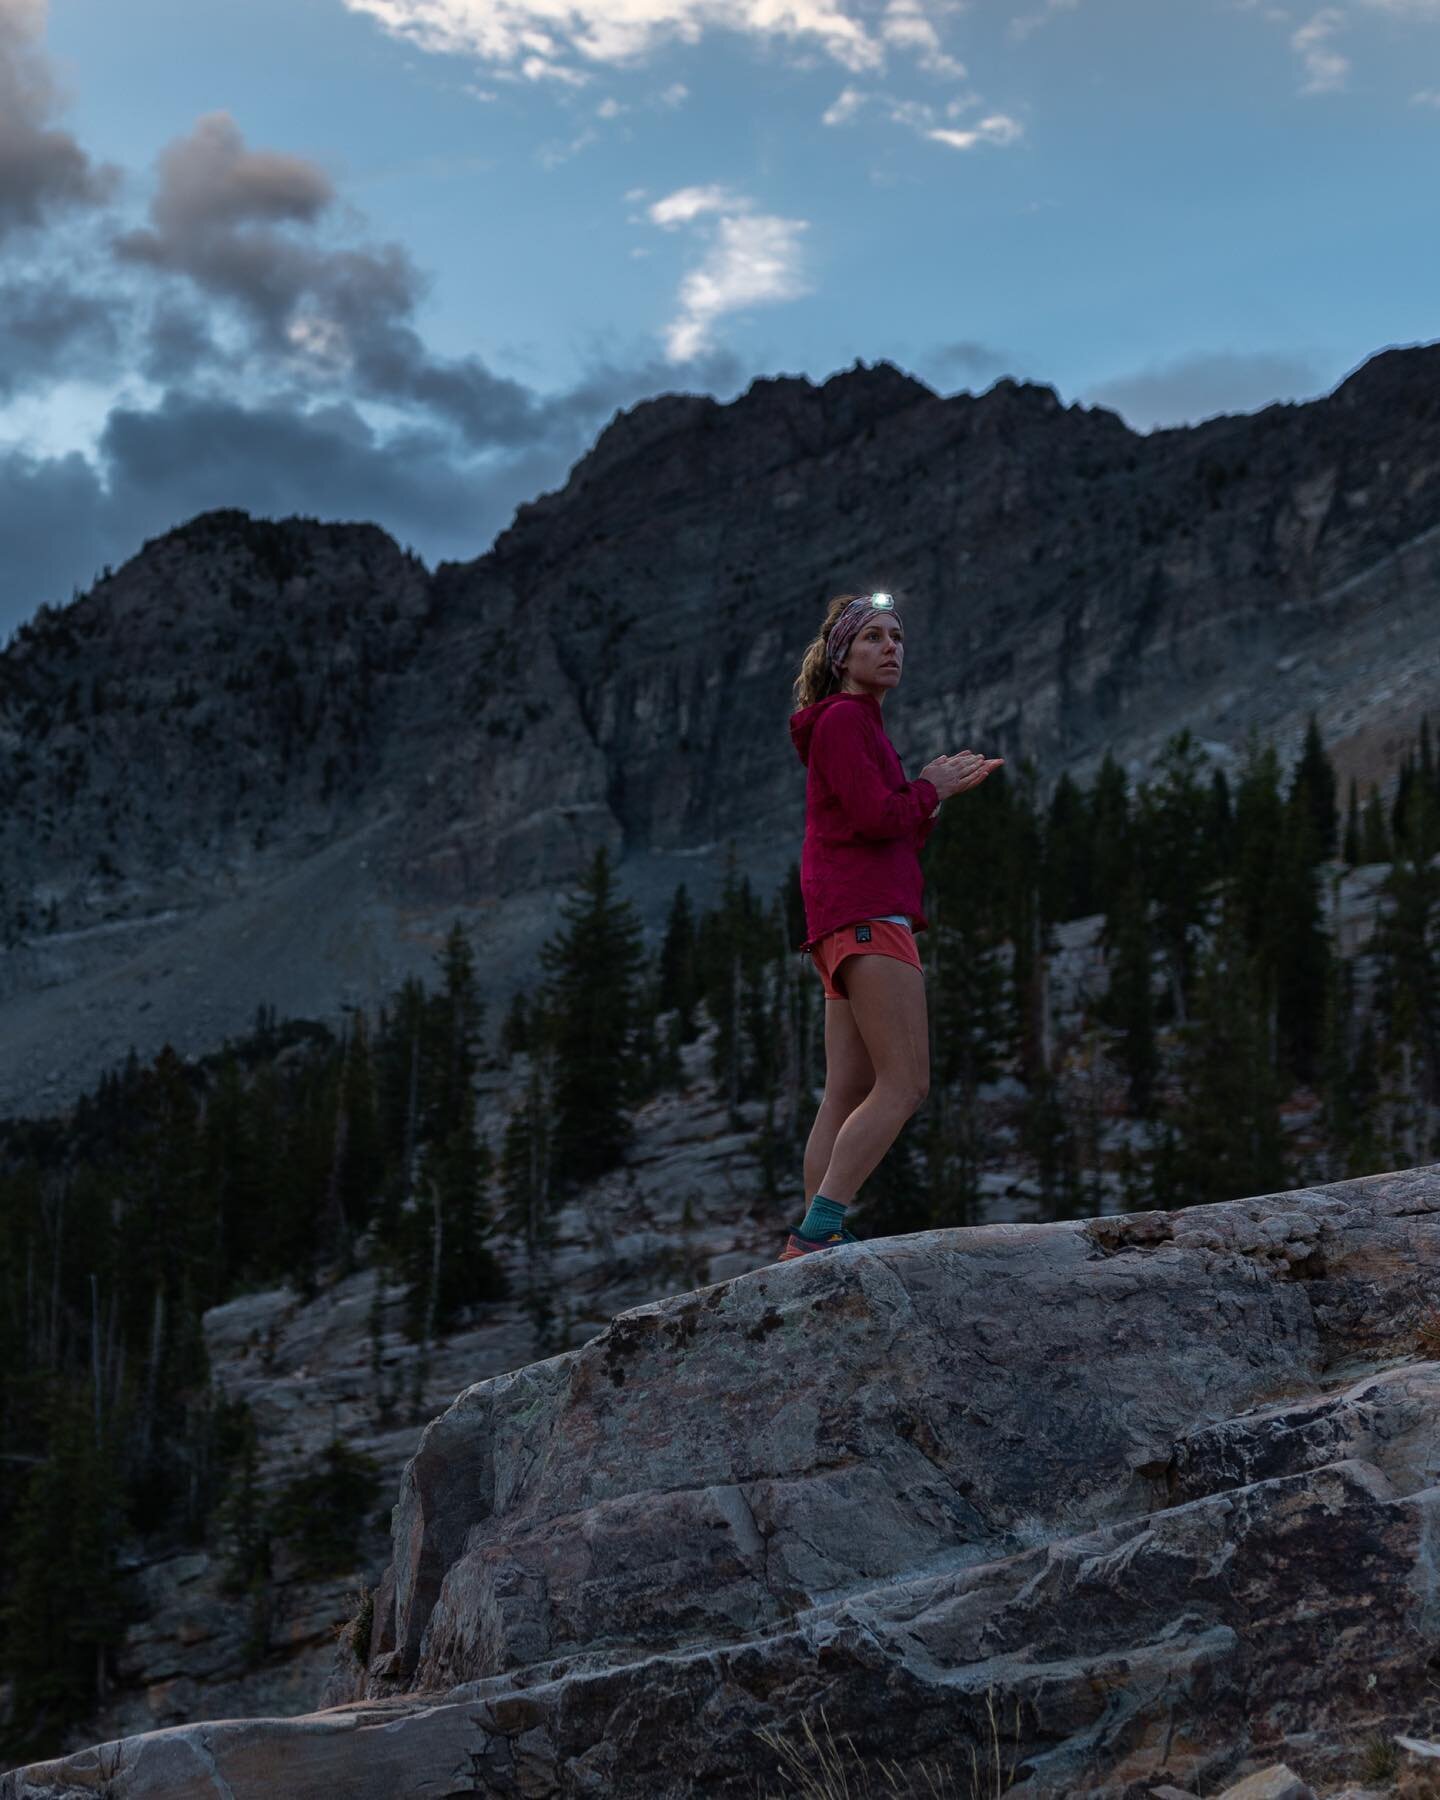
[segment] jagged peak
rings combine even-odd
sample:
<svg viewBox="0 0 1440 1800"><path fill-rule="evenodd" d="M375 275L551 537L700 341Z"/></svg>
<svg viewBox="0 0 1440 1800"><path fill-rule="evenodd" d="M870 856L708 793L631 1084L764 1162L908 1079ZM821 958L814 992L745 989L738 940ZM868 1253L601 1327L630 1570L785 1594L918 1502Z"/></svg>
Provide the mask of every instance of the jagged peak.
<svg viewBox="0 0 1440 1800"><path fill-rule="evenodd" d="M132 561L169 548L209 552L226 545L261 552L278 543L294 544L320 541L328 544L349 540L398 549L394 539L382 527L369 521L323 520L313 515L292 514L276 518L255 516L240 508L218 508L204 511L144 542Z"/></svg>
<svg viewBox="0 0 1440 1800"><path fill-rule="evenodd" d="M1369 357L1343 378L1330 395L1331 401L1346 406L1373 404L1382 396L1413 397L1423 394L1434 403L1440 400L1440 339L1431 342L1389 347Z"/></svg>
<svg viewBox="0 0 1440 1800"><path fill-rule="evenodd" d="M885 358L869 365L859 358L851 368L832 373L818 386L805 374L756 375L744 391L726 403L708 395L669 393L648 397L615 412L590 449L573 466L564 487L517 509L516 520L607 473L669 436L727 421L746 422L755 414L795 403L821 401L827 420L841 420L847 430L916 403L936 399L935 391Z"/></svg>

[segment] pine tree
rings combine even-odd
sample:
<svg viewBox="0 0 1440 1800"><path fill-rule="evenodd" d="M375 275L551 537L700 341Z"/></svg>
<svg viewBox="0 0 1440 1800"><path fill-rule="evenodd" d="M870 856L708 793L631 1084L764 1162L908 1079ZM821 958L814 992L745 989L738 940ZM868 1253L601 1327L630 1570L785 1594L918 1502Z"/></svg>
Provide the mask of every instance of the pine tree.
<svg viewBox="0 0 1440 1800"><path fill-rule="evenodd" d="M1267 986L1275 995L1279 1066L1292 1080L1308 1084L1317 1078L1331 950L1323 922L1319 890L1319 830L1308 787L1297 777L1286 806L1280 841L1271 868L1261 944L1262 962Z"/></svg>
<svg viewBox="0 0 1440 1800"><path fill-rule="evenodd" d="M1280 1090L1273 1067L1264 986L1257 980L1256 957L1246 950L1239 908L1227 905L1213 943L1202 960L1192 1018L1183 1032L1178 1102L1172 1116L1177 1141L1169 1205L1220 1200L1277 1191L1286 1185L1284 1142L1279 1113Z"/></svg>
<svg viewBox="0 0 1440 1800"><path fill-rule="evenodd" d="M1248 950L1257 951L1265 940L1275 865L1284 830L1285 808L1281 794L1279 763L1273 744L1261 746L1253 736L1247 745L1245 760L1237 786L1235 806L1235 858L1230 887L1236 906L1238 925Z"/></svg>
<svg viewBox="0 0 1440 1800"><path fill-rule="evenodd" d="M1349 785L1346 818L1341 854L1348 867L1356 867L1363 859L1357 782L1352 774Z"/></svg>
<svg viewBox="0 0 1440 1800"><path fill-rule="evenodd" d="M1193 941L1206 913L1211 890L1220 873L1209 829L1213 815L1213 795L1205 776L1205 758L1188 731L1182 731L1167 742L1157 763L1155 778L1141 785L1137 799L1136 830L1147 895L1153 900L1156 937L1170 975L1174 1017L1183 1024L1192 975Z"/></svg>
<svg viewBox="0 0 1440 1800"><path fill-rule="evenodd" d="M695 920L687 889L683 883L676 888L668 915L658 963L656 1004L658 1012L677 1010L679 1017L680 1042L692 1042L698 1030L695 1014L700 995Z"/></svg>
<svg viewBox="0 0 1440 1800"><path fill-rule="evenodd" d="M1059 779L1051 798L1045 822L1041 883L1042 916L1048 921L1060 921L1087 916L1094 911L1094 848L1089 807L1079 787L1065 771Z"/></svg>
<svg viewBox="0 0 1440 1800"><path fill-rule="evenodd" d="M1406 1075L1404 1104L1419 1115L1412 1129L1412 1161L1428 1156L1434 1131L1428 1115L1440 1105L1440 951L1437 947L1437 925L1440 921L1440 818L1424 785L1416 779L1407 793L1407 809L1391 872L1384 886L1390 905L1377 937L1380 962L1377 999L1391 1044L1411 1049L1418 1059L1418 1069L1404 1056L1399 1062Z"/></svg>
<svg viewBox="0 0 1440 1800"><path fill-rule="evenodd" d="M727 853L726 870L718 906L704 915L696 933L696 962L705 1003L716 1029L711 1058L711 1074L725 1097L732 1123L739 1127L739 1102L755 1091L755 1073L750 1055L753 1043L746 1033L747 987L751 992L750 1007L754 1006L753 990L773 950L763 909L746 877L741 875L732 844Z"/></svg>
<svg viewBox="0 0 1440 1800"><path fill-rule="evenodd" d="M124 1596L116 1559L122 1522L117 1500L120 1491L110 1443L96 1437L91 1408L83 1392L56 1382L49 1397L51 1420L48 1453L28 1474L7 1543L8 1596L0 1622L1 1663L13 1685L10 1714L18 1723L11 1750L42 1754L57 1741L64 1727L91 1711L105 1698L110 1658L122 1635Z"/></svg>
<svg viewBox="0 0 1440 1800"><path fill-rule="evenodd" d="M1159 1067L1153 992L1153 954L1147 907L1137 880L1113 898L1101 939L1107 954L1109 985L1098 1007L1102 1020L1120 1036L1115 1054L1127 1077L1129 1105L1139 1118L1151 1116Z"/></svg>
<svg viewBox="0 0 1440 1800"><path fill-rule="evenodd" d="M554 1176L562 1185L592 1178L619 1163L633 1130L626 1110L635 1095L640 1070L635 1052L641 960L639 921L631 903L617 896L607 851L599 849L576 895L561 905L565 927L542 947L541 962L548 975L547 994L555 1061L555 1111L552 1142Z"/></svg>
<svg viewBox="0 0 1440 1800"><path fill-rule="evenodd" d="M1134 850L1127 779L1124 770L1107 751L1089 795L1089 808L1094 850L1094 903L1096 910L1108 913L1133 878Z"/></svg>
<svg viewBox="0 0 1440 1800"><path fill-rule="evenodd" d="M1309 716L1302 752L1294 770L1288 800L1290 806L1304 814L1312 829L1316 860L1332 859L1336 852L1338 822L1336 809L1337 781L1334 769L1326 754L1314 713Z"/></svg>
<svg viewBox="0 0 1440 1800"><path fill-rule="evenodd" d="M1362 817L1360 837L1360 862L1367 865L1389 863L1393 857L1392 841L1387 828L1378 791L1372 787Z"/></svg>
<svg viewBox="0 0 1440 1800"><path fill-rule="evenodd" d="M517 1055L526 1054L530 1048L529 1035L529 1015L526 992L518 988L512 998L501 1028L500 1051L507 1068Z"/></svg>
<svg viewBox="0 0 1440 1800"><path fill-rule="evenodd" d="M524 1262L523 1300L534 1331L534 1353L538 1358L550 1354L556 1346L557 1312L549 1263L558 1198L553 1177L551 1135L552 1101L548 1056L542 1052L534 1058L524 1099L512 1110L506 1126L500 1160L501 1224L520 1238Z"/></svg>

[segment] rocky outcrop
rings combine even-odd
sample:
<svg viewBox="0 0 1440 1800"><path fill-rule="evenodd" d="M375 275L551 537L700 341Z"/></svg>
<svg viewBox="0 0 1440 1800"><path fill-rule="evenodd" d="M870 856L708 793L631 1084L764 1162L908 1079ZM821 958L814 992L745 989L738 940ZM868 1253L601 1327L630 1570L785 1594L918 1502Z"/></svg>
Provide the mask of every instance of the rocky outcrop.
<svg viewBox="0 0 1440 1800"><path fill-rule="evenodd" d="M36 618L0 657L0 1115L66 1101L130 1048L200 1050L248 1027L262 999L286 1014L331 1017L425 971L455 916L475 928L504 1000L556 922L556 894L604 843L652 929L681 879L703 900L715 889L729 841L757 889L768 893L798 854L804 783L785 736L791 675L828 595L847 587L890 587L904 600L911 657L889 726L907 759L971 744L1084 776L1107 750L1140 768L1180 726L1232 757L1253 728L1292 754L1312 708L1342 774L1383 781L1439 691L1434 623L1440 582L1440 347L1379 355L1323 400L1141 437L1104 410L1061 406L1051 389L1003 381L985 395L940 397L885 363L830 378L761 380L731 403L667 395L616 417L561 490L525 506L486 555L430 573L374 528L208 514L158 541L74 604Z"/></svg>
<svg viewBox="0 0 1440 1800"><path fill-rule="evenodd" d="M15 1773L0 1783L2 1800L227 1794L737 1795L776 1785L777 1744L830 1730L923 1791L923 1769L1000 1768L1007 1792L1129 1800L1159 1788L1206 1794L1274 1763L1318 1793L1357 1787L1367 1742L1430 1735L1440 1603L1440 1372L1433 1306L1440 1267L1440 1166L1191 1210L1042 1225L997 1225L860 1244L631 1310L577 1350L473 1386L428 1428L405 1474L366 1665L341 1662L332 1710L304 1718L183 1726Z"/></svg>

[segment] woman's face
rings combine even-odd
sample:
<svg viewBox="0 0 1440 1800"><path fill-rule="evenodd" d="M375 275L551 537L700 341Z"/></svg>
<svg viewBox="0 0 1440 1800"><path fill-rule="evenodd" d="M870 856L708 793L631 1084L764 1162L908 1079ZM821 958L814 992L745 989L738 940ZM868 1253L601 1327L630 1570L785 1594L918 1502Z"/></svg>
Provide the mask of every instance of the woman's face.
<svg viewBox="0 0 1440 1800"><path fill-rule="evenodd" d="M845 690L874 692L879 697L898 684L903 669L904 649L903 627L893 613L876 611L865 623L852 641L843 669Z"/></svg>

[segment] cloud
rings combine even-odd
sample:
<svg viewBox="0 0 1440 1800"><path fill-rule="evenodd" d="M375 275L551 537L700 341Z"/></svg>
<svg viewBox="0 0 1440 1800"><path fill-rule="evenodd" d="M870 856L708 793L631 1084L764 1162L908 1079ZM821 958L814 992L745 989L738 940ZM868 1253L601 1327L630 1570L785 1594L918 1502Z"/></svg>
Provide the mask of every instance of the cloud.
<svg viewBox="0 0 1440 1800"><path fill-rule="evenodd" d="M1291 45L1299 58L1304 78L1300 91L1304 94L1322 94L1336 91L1344 86L1350 69L1349 60L1332 47L1330 40L1345 24L1345 15L1336 7L1328 6L1315 13L1310 20L1292 33Z"/></svg>
<svg viewBox="0 0 1440 1800"><path fill-rule="evenodd" d="M930 139L959 150L968 150L980 145L1007 146L1019 140L1023 133L1023 125L1007 115L995 114L979 121L975 127L967 129L931 128L923 134Z"/></svg>
<svg viewBox="0 0 1440 1800"><path fill-rule="evenodd" d="M885 43L916 53L921 67L931 73L962 80L966 73L964 65L944 51L934 24L925 14L920 0L889 0L879 28Z"/></svg>
<svg viewBox="0 0 1440 1800"><path fill-rule="evenodd" d="M996 113L987 116L970 127L942 125L936 121L962 117L980 104L973 92L952 98L941 112L935 105L920 99L869 92L848 84L822 116L822 123L832 127L848 125L872 102L884 105L889 122L901 125L922 137L963 151L982 145L1004 147L1019 141L1025 132L1022 124L1008 115Z"/></svg>
<svg viewBox="0 0 1440 1800"><path fill-rule="evenodd" d="M77 288L51 274L20 276L0 283L0 400L22 391L46 387L60 379L90 378L113 369L120 344L120 326L113 302Z"/></svg>
<svg viewBox="0 0 1440 1800"><path fill-rule="evenodd" d="M801 274L800 234L808 228L808 221L771 215L744 215L720 217L715 238L700 267L686 275L679 290L679 311L665 331L667 354L672 362L687 362L710 348L713 328L721 316L755 304L770 304L799 297L810 291Z"/></svg>
<svg viewBox="0 0 1440 1800"><path fill-rule="evenodd" d="M846 85L822 116L822 123L827 126L835 127L851 122L863 107L869 97L866 93L852 85Z"/></svg>
<svg viewBox="0 0 1440 1800"><path fill-rule="evenodd" d="M583 87L592 80L590 75L569 65L550 62L540 55L531 55L521 60L518 71L525 79L533 81L551 80L570 87Z"/></svg>
<svg viewBox="0 0 1440 1800"><path fill-rule="evenodd" d="M76 451L60 457L38 458L14 450L0 453L0 522L3 526L5 554L0 575L0 643L43 602L55 603L69 598L73 588L86 586L111 554L111 522L105 516L105 496L97 472L85 456Z"/></svg>
<svg viewBox="0 0 1440 1800"><path fill-rule="evenodd" d="M747 210L752 203L720 185L712 184L705 186L693 186L676 191L650 206L647 213L652 222L667 229L673 229L706 213Z"/></svg>
<svg viewBox="0 0 1440 1800"><path fill-rule="evenodd" d="M690 90L684 82L678 80L668 85L657 97L659 104L672 110L680 107L689 96Z"/></svg>
<svg viewBox="0 0 1440 1800"><path fill-rule="evenodd" d="M1411 96L1411 104L1425 106L1433 108L1440 108L1440 88L1418 91Z"/></svg>
<svg viewBox="0 0 1440 1800"><path fill-rule="evenodd" d="M669 232L704 221L700 228L709 246L702 261L683 278L677 297L678 312L665 329L666 355L671 362L687 362L712 351L714 325L723 315L751 306L797 298L810 291L802 273L800 235L808 229L808 221L758 213L751 199L719 183L681 188L651 203L645 211L650 222Z"/></svg>
<svg viewBox="0 0 1440 1800"><path fill-rule="evenodd" d="M45 8L32 0L0 0L0 239L17 230L37 227L62 211L98 208L112 196L120 175L114 167L93 162L73 136L49 122L58 108L58 94L39 48Z"/></svg>
<svg viewBox="0 0 1440 1800"><path fill-rule="evenodd" d="M1010 22L1009 33L1014 41L1022 43L1061 12L1076 10L1080 0L1046 0L1040 11L1014 17Z"/></svg>
<svg viewBox="0 0 1440 1800"><path fill-rule="evenodd" d="M153 305L143 328L140 368L147 380L165 386L203 372L215 373L231 364L231 358L213 336L209 319L195 307L172 296L162 295Z"/></svg>
<svg viewBox="0 0 1440 1800"><path fill-rule="evenodd" d="M451 0L343 0L349 10L370 17L388 31L430 52L474 55L492 66L515 67L528 58L555 65L566 59L609 65L633 64L672 42L695 46L708 31L720 30L767 40L779 39L813 47L855 74L882 68L887 47L915 53L927 70L945 75L963 74L963 68L944 52L934 22L955 10L953 0L888 0L877 29L872 28L870 7L841 0L627 0L623 7L609 0Z"/></svg>
<svg viewBox="0 0 1440 1800"><path fill-rule="evenodd" d="M333 247L319 236L339 203L325 172L302 158L248 149L234 120L220 112L208 116L162 152L148 226L118 236L115 253L129 265L176 278L231 308L243 340L229 355L229 369L284 376L311 393L341 389L353 397L418 407L459 431L470 448L527 444L538 434L533 395L519 383L493 373L476 357L441 359L429 353L412 322L426 284L405 250L396 244ZM195 313L170 313L167 335L151 334L151 355L164 369L187 350L183 335L176 337L175 320Z"/></svg>
<svg viewBox="0 0 1440 1800"><path fill-rule="evenodd" d="M1307 399L1324 390L1326 384L1316 364L1306 357L1282 352L1244 352L1223 351L1193 353L1097 384L1083 395L1084 401L1117 410L1137 431L1191 423L1221 414L1251 412L1274 402Z"/></svg>

